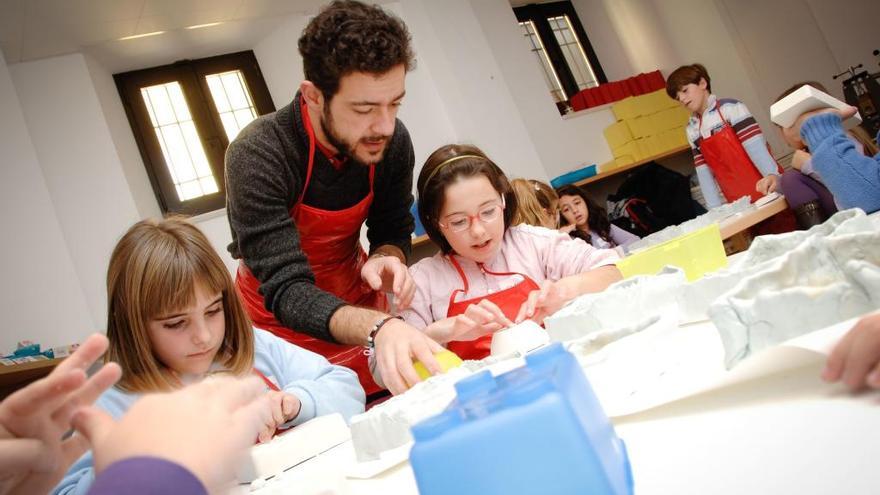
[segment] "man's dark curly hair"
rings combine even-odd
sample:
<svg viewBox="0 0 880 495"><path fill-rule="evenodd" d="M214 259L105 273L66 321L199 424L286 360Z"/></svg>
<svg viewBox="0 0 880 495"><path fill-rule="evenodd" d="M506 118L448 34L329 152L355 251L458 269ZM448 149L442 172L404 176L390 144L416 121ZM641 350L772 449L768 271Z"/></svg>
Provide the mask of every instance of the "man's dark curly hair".
<svg viewBox="0 0 880 495"><path fill-rule="evenodd" d="M305 78L313 83L329 101L338 90L341 78L353 72L364 72L374 74L382 74L401 64L409 71L414 67L414 56L411 46L411 37L406 26L402 20L376 6L350 0L336 0L331 3L309 22L298 42L298 47L303 60Z"/></svg>

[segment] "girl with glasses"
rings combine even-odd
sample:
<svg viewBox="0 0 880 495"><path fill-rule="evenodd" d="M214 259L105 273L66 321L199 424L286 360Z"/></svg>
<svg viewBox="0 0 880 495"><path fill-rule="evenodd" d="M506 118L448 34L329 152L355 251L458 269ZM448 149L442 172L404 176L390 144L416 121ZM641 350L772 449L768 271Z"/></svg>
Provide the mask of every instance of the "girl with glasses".
<svg viewBox="0 0 880 495"><path fill-rule="evenodd" d="M600 291L622 277L614 264L619 258L613 250L600 250L557 231L525 224L511 226L518 206L510 184L501 169L476 147L467 145L446 145L431 154L422 169L417 183L419 199L419 216L429 236L442 250L437 255L421 260L410 269L417 288L411 306L400 314L409 324L422 329L432 338L465 359L479 359L488 356L492 333L528 318L540 323L569 300L584 293Z"/></svg>

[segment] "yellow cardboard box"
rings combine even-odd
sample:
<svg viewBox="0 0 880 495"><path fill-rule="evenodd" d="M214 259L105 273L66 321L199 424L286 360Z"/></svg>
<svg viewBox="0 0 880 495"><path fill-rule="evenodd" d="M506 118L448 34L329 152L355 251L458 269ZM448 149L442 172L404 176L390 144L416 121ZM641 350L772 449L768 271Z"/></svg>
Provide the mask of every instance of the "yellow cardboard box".
<svg viewBox="0 0 880 495"><path fill-rule="evenodd" d="M638 140L634 140L620 146L612 148L612 154L615 158L619 158L627 155L631 156L635 158L639 155L639 147Z"/></svg>
<svg viewBox="0 0 880 495"><path fill-rule="evenodd" d="M651 117L652 116L641 116L628 119L622 122L626 124L630 133L634 139L643 138L657 133L655 129L655 125Z"/></svg>
<svg viewBox="0 0 880 495"><path fill-rule="evenodd" d="M664 131L658 135L658 137L662 144L663 150L666 151L688 145L687 135L684 127L681 127Z"/></svg>
<svg viewBox="0 0 880 495"><path fill-rule="evenodd" d="M670 108L681 108L681 105L676 101L672 99L666 94L665 89L661 89L653 92L638 96L638 105L644 115L654 114Z"/></svg>

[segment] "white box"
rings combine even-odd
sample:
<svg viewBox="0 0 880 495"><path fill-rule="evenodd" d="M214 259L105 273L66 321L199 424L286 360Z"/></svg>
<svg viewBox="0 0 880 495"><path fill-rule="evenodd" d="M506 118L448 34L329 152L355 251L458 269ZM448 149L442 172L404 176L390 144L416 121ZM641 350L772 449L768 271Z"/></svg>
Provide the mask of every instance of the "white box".
<svg viewBox="0 0 880 495"><path fill-rule="evenodd" d="M770 109L771 121L780 126L786 128L791 127L796 121L798 117L807 112L826 108L843 109L851 106L809 85L804 85L784 98L772 105ZM862 122L861 116L857 113L852 117L846 120L845 125L851 127Z"/></svg>

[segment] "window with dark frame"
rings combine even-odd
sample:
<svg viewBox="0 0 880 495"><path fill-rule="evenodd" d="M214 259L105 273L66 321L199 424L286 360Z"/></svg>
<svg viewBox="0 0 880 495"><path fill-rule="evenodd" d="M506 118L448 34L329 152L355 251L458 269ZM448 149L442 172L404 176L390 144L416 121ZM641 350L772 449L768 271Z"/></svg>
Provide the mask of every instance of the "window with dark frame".
<svg viewBox="0 0 880 495"><path fill-rule="evenodd" d="M196 215L225 207L224 156L229 142L252 120L275 109L253 52L246 51L195 60L186 60L163 66L116 74L114 78L158 202L163 213Z"/></svg>
<svg viewBox="0 0 880 495"><path fill-rule="evenodd" d="M561 114L566 112L569 99L581 90L608 82L604 72L571 2L570 1L526 5L513 9L523 33L529 44L544 75L545 82Z"/></svg>

